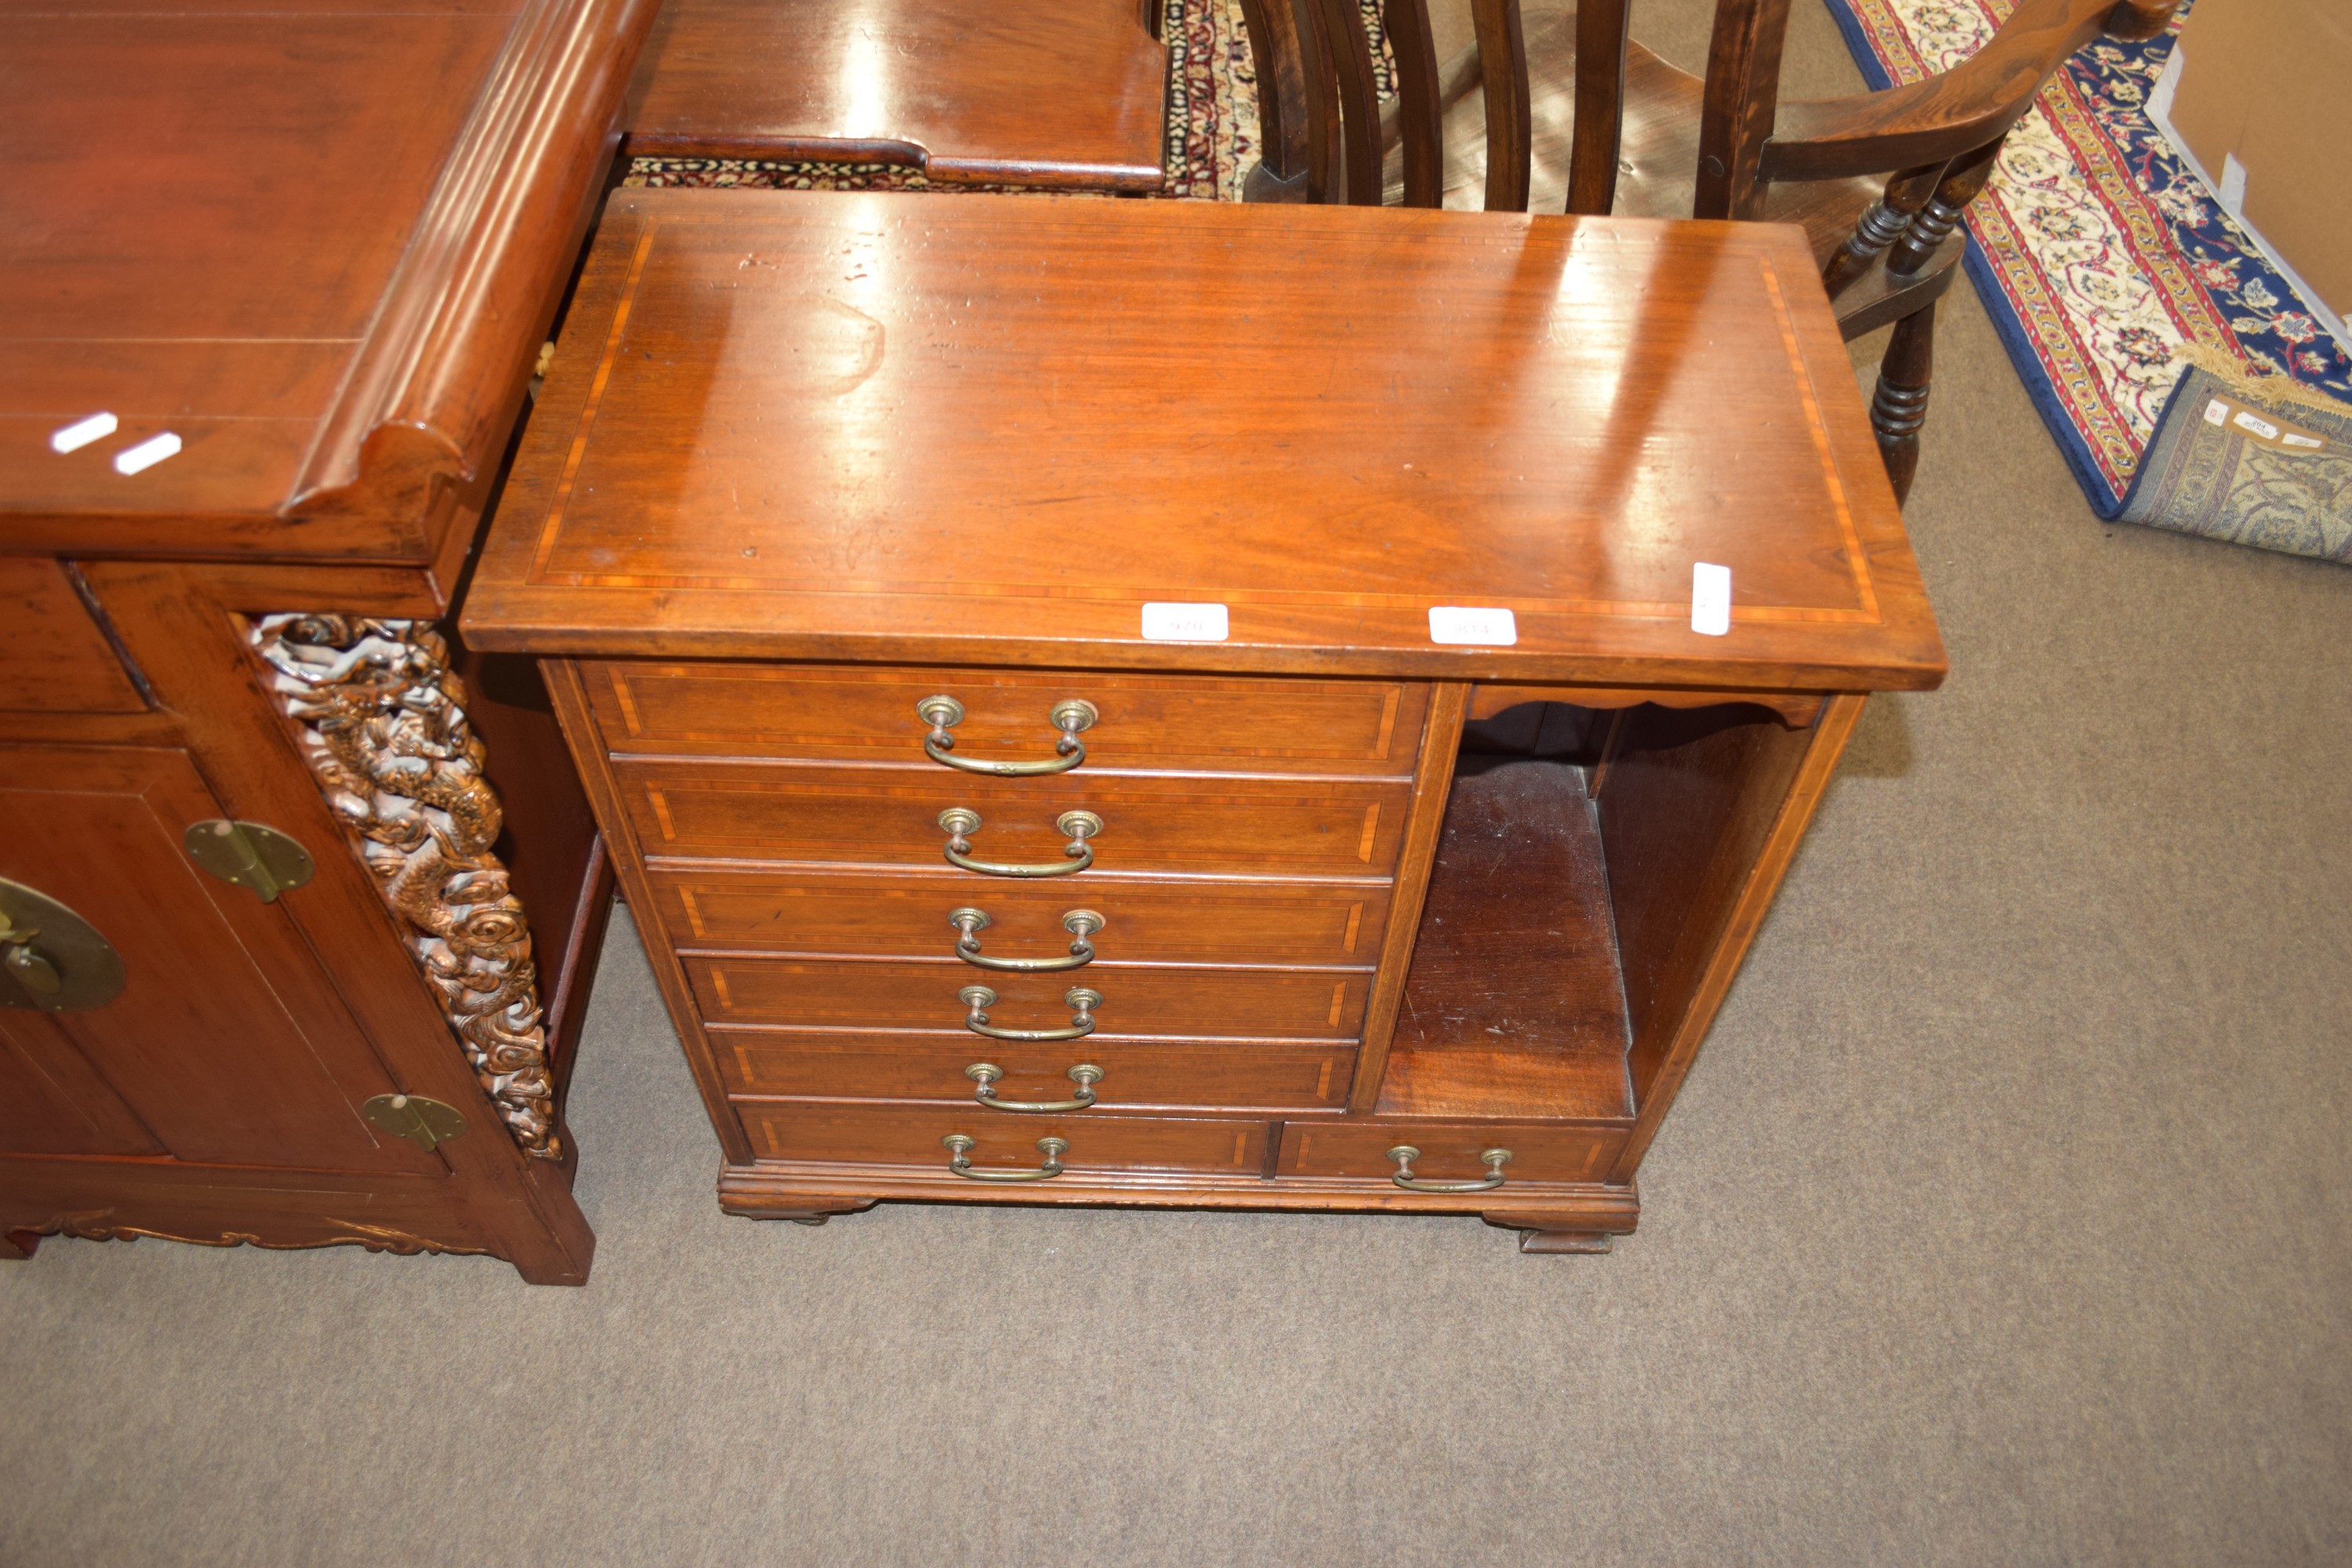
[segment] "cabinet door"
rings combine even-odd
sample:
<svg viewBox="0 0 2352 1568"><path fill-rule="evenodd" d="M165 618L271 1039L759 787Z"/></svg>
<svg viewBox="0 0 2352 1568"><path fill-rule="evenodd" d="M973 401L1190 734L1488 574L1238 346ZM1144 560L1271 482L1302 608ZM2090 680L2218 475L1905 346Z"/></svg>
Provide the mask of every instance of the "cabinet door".
<svg viewBox="0 0 2352 1568"><path fill-rule="evenodd" d="M165 1153L184 1161L296 1168L446 1173L443 1160L368 1124L360 1112L365 1100L395 1088L286 910L201 871L185 855L182 837L189 824L226 815L183 750L0 744L0 876L31 886L73 909L113 944L126 971L122 993L100 1007L52 1015L0 1009L0 1153ZM311 844L313 855L348 853L344 844Z"/></svg>

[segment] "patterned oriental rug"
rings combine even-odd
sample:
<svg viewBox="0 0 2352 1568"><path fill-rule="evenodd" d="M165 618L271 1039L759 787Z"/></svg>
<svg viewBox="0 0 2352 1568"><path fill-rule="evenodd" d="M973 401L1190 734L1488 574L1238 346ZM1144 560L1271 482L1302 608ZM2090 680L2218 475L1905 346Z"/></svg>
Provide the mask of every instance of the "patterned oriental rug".
<svg viewBox="0 0 2352 1568"><path fill-rule="evenodd" d="M1163 148L1170 178L1158 197L1239 201L1244 179L1258 157L1256 92L1251 51L1236 0L1166 0L1162 33L1170 56L1170 86ZM624 185L860 190L1008 191L1019 186L933 184L919 172L895 165L643 158L635 160Z"/></svg>
<svg viewBox="0 0 2352 1568"><path fill-rule="evenodd" d="M2263 406L2350 410L2352 361L2212 196L2143 109L2173 45L2171 33L2139 43L2095 40L2063 68L2008 140L1993 179L1969 212L1968 269L2023 380L2100 518L2116 518L2168 408L2202 435L2210 396L2172 396L2191 364L2214 374L2202 389L2227 383ZM1879 89L1940 72L1976 52L2011 8L2010 0L1825 0L1865 78ZM2352 498L2330 494L2332 519L2315 519L2303 548L2268 537L2239 541L2342 559L2352 532ZM2221 523L2167 522L2136 506L2130 520L2234 538Z"/></svg>

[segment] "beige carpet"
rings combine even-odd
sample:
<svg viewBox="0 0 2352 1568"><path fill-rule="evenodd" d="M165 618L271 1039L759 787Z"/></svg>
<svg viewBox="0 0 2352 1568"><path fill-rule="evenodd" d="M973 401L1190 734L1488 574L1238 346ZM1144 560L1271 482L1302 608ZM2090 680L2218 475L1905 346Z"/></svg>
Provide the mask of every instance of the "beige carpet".
<svg viewBox="0 0 2352 1568"><path fill-rule="evenodd" d="M2340 567L2093 521L1965 286L1949 308L1912 528L1955 665L1944 692L1877 702L1645 1174L1643 1229L1606 1258L1528 1258L1476 1221L884 1208L816 1230L723 1218L709 1197L717 1152L626 921L617 922L572 1104L599 1258L584 1290L530 1289L495 1261L49 1241L31 1263L0 1267L0 1564L523 1564L2251 1563L2352 1561L2352 574ZM1799 91L1852 80L1826 18L1799 8Z"/></svg>

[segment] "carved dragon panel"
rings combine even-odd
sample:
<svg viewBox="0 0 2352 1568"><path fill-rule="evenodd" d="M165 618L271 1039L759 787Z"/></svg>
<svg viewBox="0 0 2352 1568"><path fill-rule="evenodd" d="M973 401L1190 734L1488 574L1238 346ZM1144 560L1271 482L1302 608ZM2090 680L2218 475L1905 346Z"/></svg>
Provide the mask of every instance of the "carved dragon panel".
<svg viewBox="0 0 2352 1568"><path fill-rule="evenodd" d="M357 836L359 850L481 1082L518 1144L533 1158L561 1158L530 927L493 846L502 828L502 806L483 772L484 748L467 720L464 685L450 667L446 642L427 621L290 614L261 616L250 628L253 647L270 672L269 682L335 815Z"/></svg>

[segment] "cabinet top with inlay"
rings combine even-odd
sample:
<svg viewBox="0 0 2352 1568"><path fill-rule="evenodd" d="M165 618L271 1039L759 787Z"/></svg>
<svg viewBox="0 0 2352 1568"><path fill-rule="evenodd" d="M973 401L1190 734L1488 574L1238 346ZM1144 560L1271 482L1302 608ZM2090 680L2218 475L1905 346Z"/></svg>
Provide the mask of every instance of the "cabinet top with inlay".
<svg viewBox="0 0 2352 1568"><path fill-rule="evenodd" d="M1842 342L1799 231L1776 226L987 196L645 190L614 196L475 583L464 626L476 647L547 652L1048 665L1849 690L1935 686L1945 657ZM1730 568L1729 634L1694 631L1694 567ZM1148 626L1151 604L1217 607L1213 611Z"/></svg>

